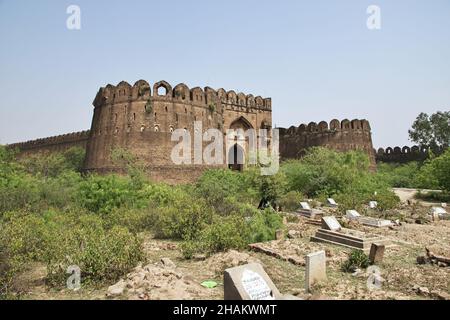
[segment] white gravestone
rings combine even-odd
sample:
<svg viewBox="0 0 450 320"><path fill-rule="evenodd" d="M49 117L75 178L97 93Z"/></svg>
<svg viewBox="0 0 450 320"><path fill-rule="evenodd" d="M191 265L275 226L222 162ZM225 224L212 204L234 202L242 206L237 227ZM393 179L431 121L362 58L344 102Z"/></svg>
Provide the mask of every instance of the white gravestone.
<svg viewBox="0 0 450 320"><path fill-rule="evenodd" d="M311 210L311 209L310 205L306 202L300 202L300 204L302 208L303 209L307 210Z"/></svg>
<svg viewBox="0 0 450 320"><path fill-rule="evenodd" d="M334 216L327 216L322 218L322 228L327 229L333 231L338 231L341 229L341 225L340 224Z"/></svg>
<svg viewBox="0 0 450 320"><path fill-rule="evenodd" d="M346 213L346 217L351 220L356 220L360 217L362 216L355 210L347 210Z"/></svg>
<svg viewBox="0 0 450 320"><path fill-rule="evenodd" d="M338 205L333 198L328 198L327 201L329 206L336 207Z"/></svg>
<svg viewBox="0 0 450 320"><path fill-rule="evenodd" d="M256 263L252 263L227 269L224 272L224 300L269 300L280 299L281 295L280 293L260 264Z"/></svg>
<svg viewBox="0 0 450 320"><path fill-rule="evenodd" d="M431 215L435 215L442 216L446 215L447 213L445 209L441 207L432 207L431 210Z"/></svg>
<svg viewBox="0 0 450 320"><path fill-rule="evenodd" d="M305 288L308 293L311 289L311 288L315 283L327 280L326 271L326 255L324 250L307 255L305 261L306 268L305 281Z"/></svg>
<svg viewBox="0 0 450 320"><path fill-rule="evenodd" d="M273 300L275 299L272 294L272 291L264 279L257 273L251 270L244 270L241 280L243 288L249 296L251 300Z"/></svg>

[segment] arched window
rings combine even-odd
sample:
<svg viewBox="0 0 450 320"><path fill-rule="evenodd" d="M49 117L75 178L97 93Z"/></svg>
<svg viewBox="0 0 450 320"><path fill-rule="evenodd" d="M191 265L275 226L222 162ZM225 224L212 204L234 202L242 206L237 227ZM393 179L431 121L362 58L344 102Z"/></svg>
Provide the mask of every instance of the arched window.
<svg viewBox="0 0 450 320"><path fill-rule="evenodd" d="M160 85L157 89L157 95L160 96L166 96L168 93L168 91L166 87L161 85L161 87Z"/></svg>

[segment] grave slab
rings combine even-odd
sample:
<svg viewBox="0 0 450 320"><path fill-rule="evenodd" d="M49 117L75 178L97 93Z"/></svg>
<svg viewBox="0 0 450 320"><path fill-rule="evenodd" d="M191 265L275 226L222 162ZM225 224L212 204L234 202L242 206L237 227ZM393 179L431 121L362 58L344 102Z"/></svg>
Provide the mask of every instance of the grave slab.
<svg viewBox="0 0 450 320"><path fill-rule="evenodd" d="M360 217L362 216L355 210L347 210L346 213L346 217L351 220L356 220Z"/></svg>
<svg viewBox="0 0 450 320"><path fill-rule="evenodd" d="M385 245L376 243L372 243L370 250L369 257L371 264L376 264L382 262L384 255L385 249Z"/></svg>
<svg viewBox="0 0 450 320"><path fill-rule="evenodd" d="M336 216L325 216L327 217L322 217L322 228L325 229L329 230L336 231L340 230L342 228L340 224L335 217Z"/></svg>
<svg viewBox="0 0 450 320"><path fill-rule="evenodd" d="M311 288L315 283L325 281L327 280L326 271L326 255L324 250L306 255L306 264L305 285L306 292L310 292Z"/></svg>
<svg viewBox="0 0 450 320"><path fill-rule="evenodd" d="M337 207L338 205L333 198L328 198L327 201L328 206L333 207Z"/></svg>
<svg viewBox="0 0 450 320"><path fill-rule="evenodd" d="M224 300L272 300L281 298L281 294L260 264L256 263L252 263L227 269L224 271Z"/></svg>

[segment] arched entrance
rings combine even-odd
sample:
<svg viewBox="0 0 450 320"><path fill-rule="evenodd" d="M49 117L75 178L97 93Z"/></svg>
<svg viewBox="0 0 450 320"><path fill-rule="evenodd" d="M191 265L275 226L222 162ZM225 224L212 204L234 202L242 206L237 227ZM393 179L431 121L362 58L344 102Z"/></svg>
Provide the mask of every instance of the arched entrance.
<svg viewBox="0 0 450 320"><path fill-rule="evenodd" d="M242 147L236 143L229 149L228 154L228 168L234 170L239 171L243 171L244 165L244 151Z"/></svg>

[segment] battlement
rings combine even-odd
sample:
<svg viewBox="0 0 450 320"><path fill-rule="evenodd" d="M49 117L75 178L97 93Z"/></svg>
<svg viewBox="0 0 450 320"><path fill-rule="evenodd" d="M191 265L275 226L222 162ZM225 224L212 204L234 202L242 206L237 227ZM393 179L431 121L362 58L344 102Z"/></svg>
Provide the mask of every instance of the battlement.
<svg viewBox="0 0 450 320"><path fill-rule="evenodd" d="M389 147L385 149L379 147L378 151L374 150L377 162L389 162L404 163L412 161L423 161L427 159L431 150L435 155L439 155L443 153L447 148L443 147L439 148L431 149L425 147L421 147L414 145L416 146L410 147L407 146L401 147L398 146L393 148Z"/></svg>
<svg viewBox="0 0 450 320"><path fill-rule="evenodd" d="M371 164L371 168L375 168L375 153L373 149L371 137L371 128L369 122L364 119L357 119L351 120L345 119L341 121L334 119L329 122L323 121L318 123L314 122L307 124L301 124L297 127L293 126L287 129L283 128L279 128L280 138L280 154L282 159L286 159L299 158L303 156L308 148L320 146L343 152L353 150L361 150L367 153Z"/></svg>
<svg viewBox="0 0 450 320"><path fill-rule="evenodd" d="M364 131L370 133L371 129L368 121L364 119L361 120L355 119L351 121L347 119L340 121L336 119L332 119L329 124L325 120L318 123L312 122L308 124L300 124L298 127L292 126L287 129L283 128L278 128L281 136L288 135L309 134L314 133L344 131Z"/></svg>
<svg viewBox="0 0 450 320"><path fill-rule="evenodd" d="M34 149L40 149L44 147L48 147L56 145L78 143L83 141L87 141L89 138L89 130L84 131L71 133L55 136L33 140L28 141L19 143L11 144L7 145L8 148L15 149L19 149L20 151L24 151Z"/></svg>
<svg viewBox="0 0 450 320"><path fill-rule="evenodd" d="M163 80L154 84L152 90L149 83L144 80L139 80L132 86L125 81L121 81L116 87L110 84L100 88L93 102L93 104L96 108L106 104L114 104L119 103L153 99L205 106L214 106L219 103L221 103L230 108L237 107L251 108L265 110L271 110L271 98L262 98L260 95L255 97L251 94L237 93L233 90L227 91L222 88L215 90L209 87L202 88L198 87L190 89L185 83L181 83L173 87L167 82Z"/></svg>

